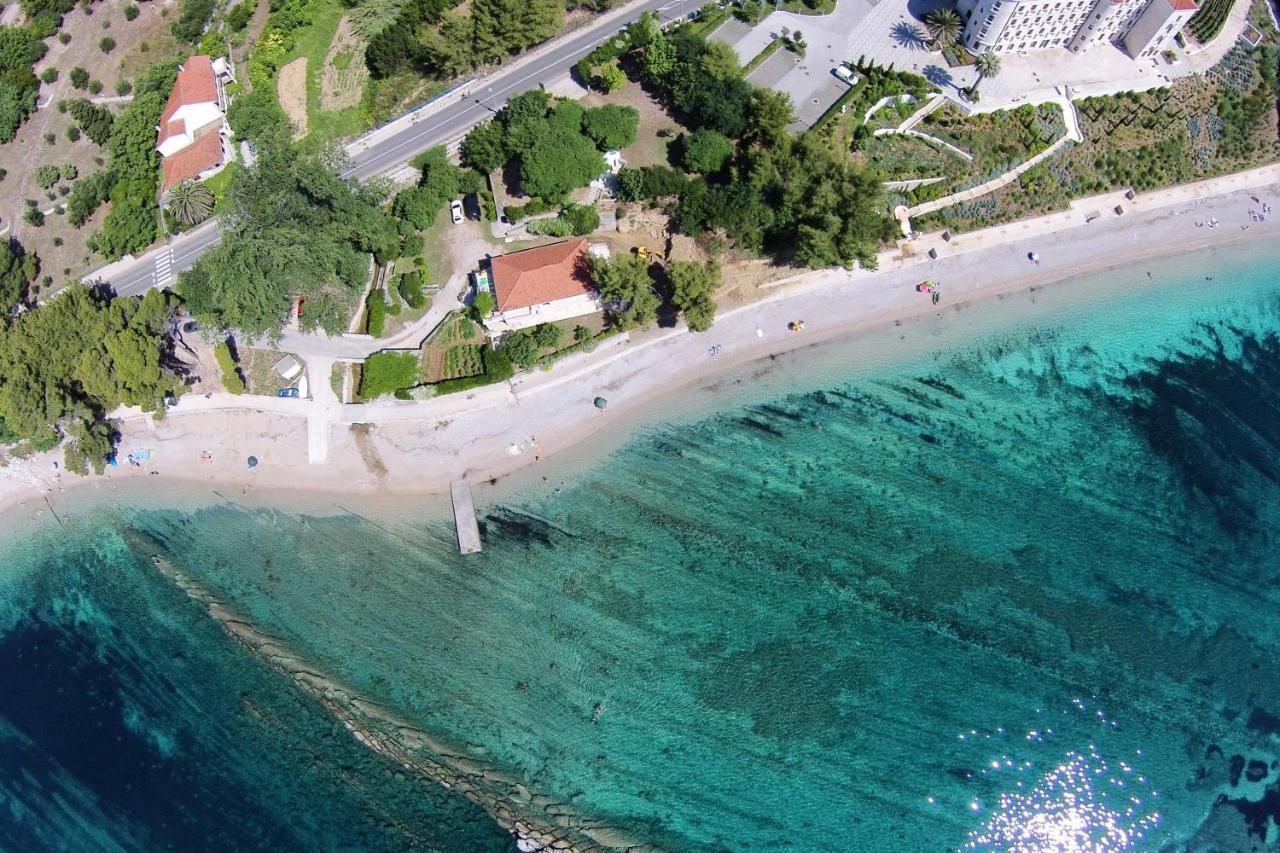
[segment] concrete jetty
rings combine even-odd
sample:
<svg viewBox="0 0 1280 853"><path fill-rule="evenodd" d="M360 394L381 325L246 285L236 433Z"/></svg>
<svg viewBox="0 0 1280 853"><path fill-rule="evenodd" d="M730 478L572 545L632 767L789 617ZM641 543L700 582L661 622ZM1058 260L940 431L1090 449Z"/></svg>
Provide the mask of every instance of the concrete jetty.
<svg viewBox="0 0 1280 853"><path fill-rule="evenodd" d="M460 553L464 555L482 551L480 535L475 513L471 488L465 480L456 480L451 483L451 496L455 519L455 524Z"/></svg>

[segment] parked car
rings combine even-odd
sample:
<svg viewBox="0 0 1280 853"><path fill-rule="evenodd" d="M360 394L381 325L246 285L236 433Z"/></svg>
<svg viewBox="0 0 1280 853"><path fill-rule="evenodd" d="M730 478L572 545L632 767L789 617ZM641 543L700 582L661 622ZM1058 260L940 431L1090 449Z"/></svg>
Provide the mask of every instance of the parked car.
<svg viewBox="0 0 1280 853"><path fill-rule="evenodd" d="M278 389L277 396L281 398L298 398L300 395L299 388L293 387Z"/></svg>
<svg viewBox="0 0 1280 853"><path fill-rule="evenodd" d="M477 193L472 192L464 196L463 200L464 208L467 218L476 221L481 220L481 208L479 198Z"/></svg>
<svg viewBox="0 0 1280 853"><path fill-rule="evenodd" d="M450 202L450 211L453 223L455 224L460 224L463 220L463 209L462 202L456 199Z"/></svg>
<svg viewBox="0 0 1280 853"><path fill-rule="evenodd" d="M860 78L851 70L847 66L841 65L833 69L834 75L841 80L851 86L856 85Z"/></svg>

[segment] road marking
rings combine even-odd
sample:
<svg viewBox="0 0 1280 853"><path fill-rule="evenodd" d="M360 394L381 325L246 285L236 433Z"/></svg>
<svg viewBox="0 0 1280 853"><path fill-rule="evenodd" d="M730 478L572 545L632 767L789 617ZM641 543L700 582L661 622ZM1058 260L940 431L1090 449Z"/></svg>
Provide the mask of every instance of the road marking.
<svg viewBox="0 0 1280 853"><path fill-rule="evenodd" d="M172 262L173 264L173 256L172 249L166 245L156 257L154 264L153 279L156 286L162 286L168 283L173 277Z"/></svg>

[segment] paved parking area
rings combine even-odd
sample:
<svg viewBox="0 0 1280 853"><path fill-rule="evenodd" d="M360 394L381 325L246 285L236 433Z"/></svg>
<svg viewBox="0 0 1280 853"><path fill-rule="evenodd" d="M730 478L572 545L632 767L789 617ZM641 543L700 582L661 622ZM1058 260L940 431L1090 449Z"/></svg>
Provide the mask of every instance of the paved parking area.
<svg viewBox="0 0 1280 853"><path fill-rule="evenodd" d="M839 0L833 13L826 15L804 15L787 12L773 12L755 27L750 27L735 19L730 19L711 35L711 39L729 44L744 65L761 52L784 28L802 34L808 48L803 59L783 49L775 53L747 77L752 83L788 94L796 108L798 119L794 129L809 128L848 88L830 72L842 62L857 58L849 52L850 36L875 6L872 0Z"/></svg>

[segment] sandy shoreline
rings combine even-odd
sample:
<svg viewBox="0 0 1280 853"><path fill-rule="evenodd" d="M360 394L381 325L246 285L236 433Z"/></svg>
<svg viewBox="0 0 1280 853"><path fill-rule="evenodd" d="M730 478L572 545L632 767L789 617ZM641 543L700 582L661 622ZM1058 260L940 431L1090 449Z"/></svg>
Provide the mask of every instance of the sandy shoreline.
<svg viewBox="0 0 1280 853"><path fill-rule="evenodd" d="M268 505L279 498L316 507L389 508L411 495L418 510L446 508L448 483L461 476L481 485L586 443L596 455L624 440L635 422L666 416L680 405L679 390L781 353L974 308L999 314L1001 296L1189 252L1270 236L1280 222L1250 223L1251 195L1275 200L1280 167L1273 166L1125 200L1120 193L1074 205L1072 210L946 239L937 234L923 235L881 255L879 272L818 271L777 283L765 299L721 312L711 332L693 336L681 330L659 330L565 359L552 370L519 377L510 384L418 403L394 401L336 408L327 427L326 463L309 465L308 435L316 430L315 408L292 414L262 400L265 411L221 407L221 400L184 400L161 422L149 416L127 416L121 424L120 458L139 450L153 450L153 458L138 468L123 464L100 477L59 476L52 468L61 451L10 460L0 471L0 510L7 524L22 524L54 512L124 499L162 505L232 501ZM935 306L913 286L925 277L942 284L943 302ZM1115 201L1124 205L1124 214L1097 216L1095 208ZM793 318L806 321L803 334L786 331ZM610 400L605 413L591 405L597 395ZM244 462L251 453L262 461L252 472ZM1029 251L1039 254L1039 265L1027 260ZM1199 224L1218 219L1217 229ZM713 359L707 349L721 347Z"/></svg>

